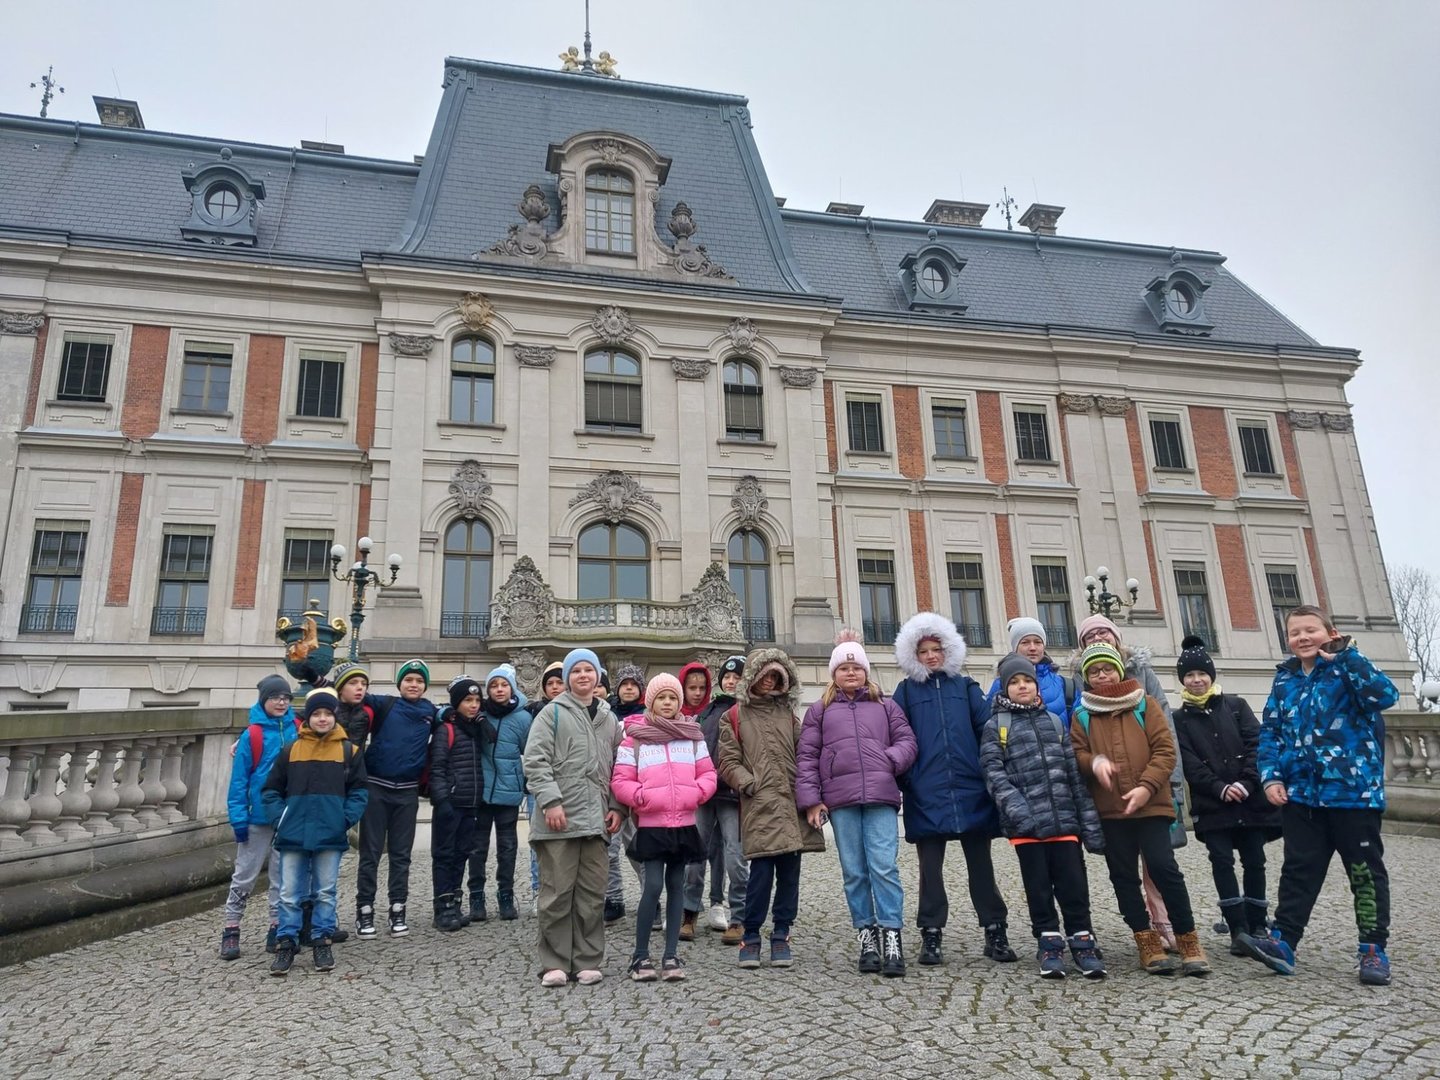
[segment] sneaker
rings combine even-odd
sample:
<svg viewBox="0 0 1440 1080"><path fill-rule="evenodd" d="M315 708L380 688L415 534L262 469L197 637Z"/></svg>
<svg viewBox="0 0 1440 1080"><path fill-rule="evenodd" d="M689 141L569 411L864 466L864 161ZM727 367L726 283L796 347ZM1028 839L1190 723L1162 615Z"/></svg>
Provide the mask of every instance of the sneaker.
<svg viewBox="0 0 1440 1080"><path fill-rule="evenodd" d="M729 927L729 913L723 905L717 904L710 907L707 919L708 929L715 932L723 932Z"/></svg>
<svg viewBox="0 0 1440 1080"><path fill-rule="evenodd" d="M276 941L278 930L278 924L271 924L267 931L265 948L266 954L273 954L276 950Z"/></svg>
<svg viewBox="0 0 1440 1080"><path fill-rule="evenodd" d="M402 903L392 903L389 912L389 932L392 937L402 936L408 934L409 928L406 918L406 905Z"/></svg>
<svg viewBox="0 0 1440 1080"><path fill-rule="evenodd" d="M337 927L329 936L332 944L339 944L348 940L349 932Z"/></svg>
<svg viewBox="0 0 1440 1080"><path fill-rule="evenodd" d="M777 936L772 934L770 938L770 967L787 968L792 965L792 955L789 936Z"/></svg>
<svg viewBox="0 0 1440 1080"><path fill-rule="evenodd" d="M881 971L882 963L879 942L880 931L878 927L868 926L859 928L855 933L860 949L860 954L857 965L860 974L875 974Z"/></svg>
<svg viewBox="0 0 1440 1080"><path fill-rule="evenodd" d="M313 961L316 971L330 971L335 967L331 946L332 942L329 937L320 937L313 940Z"/></svg>
<svg viewBox="0 0 1440 1080"><path fill-rule="evenodd" d="M903 977L906 973L906 968L903 951L901 930L896 928L885 928L880 931L883 957L881 974L886 977Z"/></svg>
<svg viewBox="0 0 1440 1080"><path fill-rule="evenodd" d="M599 983L603 978L603 972L597 969L586 969L579 971L576 975L576 981L581 985L589 986Z"/></svg>
<svg viewBox="0 0 1440 1080"><path fill-rule="evenodd" d="M219 955L222 960L229 961L238 959L240 955L240 931L239 926L223 928Z"/></svg>
<svg viewBox="0 0 1440 1080"><path fill-rule="evenodd" d="M549 988L553 988L564 987L568 982L568 976L565 971L558 969L553 969L545 972L542 976L541 981L542 987Z"/></svg>
<svg viewBox="0 0 1440 1080"><path fill-rule="evenodd" d="M1073 935L1069 940L1069 944L1073 961L1083 976L1090 979L1104 979L1107 973L1103 961L1103 957L1093 935L1088 931Z"/></svg>
<svg viewBox="0 0 1440 1080"><path fill-rule="evenodd" d="M676 955L663 958L660 974L662 981L678 981L686 978L683 962Z"/></svg>
<svg viewBox="0 0 1440 1080"><path fill-rule="evenodd" d="M375 937L376 929L374 922L374 911L373 906L366 904L358 908L356 924L357 928L357 935L362 938Z"/></svg>
<svg viewBox="0 0 1440 1080"><path fill-rule="evenodd" d="M658 974L652 960L648 956L633 959L629 967L630 980L637 982L653 982L657 980Z"/></svg>
<svg viewBox="0 0 1440 1080"><path fill-rule="evenodd" d="M721 940L722 944L726 946L738 946L743 941L743 924L736 922L732 922L727 927L722 935Z"/></svg>
<svg viewBox="0 0 1440 1080"><path fill-rule="evenodd" d="M1294 974L1296 969L1296 959L1294 949L1282 939L1279 929L1272 929L1268 937L1246 935L1247 954L1279 974L1289 976Z"/></svg>
<svg viewBox="0 0 1440 1080"><path fill-rule="evenodd" d="M679 940L689 942L695 940L695 931L698 912L694 912L687 910L684 913L682 924L679 933Z"/></svg>
<svg viewBox="0 0 1440 1080"><path fill-rule="evenodd" d="M277 949L269 970L272 976L283 977L288 975L294 959L296 948L296 940L289 938L282 938L277 941Z"/></svg>
<svg viewBox="0 0 1440 1080"><path fill-rule="evenodd" d="M985 943L982 954L996 962L1015 962L1019 958L1008 942L1005 923L994 923L984 928Z"/></svg>
<svg viewBox="0 0 1440 1080"><path fill-rule="evenodd" d="M738 966L743 969L755 969L761 967L761 944L758 938L752 941L743 939L739 949L738 960Z"/></svg>
<svg viewBox="0 0 1440 1080"><path fill-rule="evenodd" d="M498 918L503 921L512 921L519 918L514 899L513 892L501 892L498 896Z"/></svg>
<svg viewBox="0 0 1440 1080"><path fill-rule="evenodd" d="M1391 983L1391 972L1390 963L1384 949L1378 945L1361 943L1358 948L1359 980L1363 985L1385 986Z"/></svg>
<svg viewBox="0 0 1440 1080"><path fill-rule="evenodd" d="M623 900L614 900L606 899L604 906L604 920L607 925L618 921L624 917L626 913L625 905Z"/></svg>
<svg viewBox="0 0 1440 1080"><path fill-rule="evenodd" d="M943 964L943 956L941 947L942 939L942 932L939 928L921 928L922 946L919 958L919 964L923 966L937 966Z"/></svg>
<svg viewBox="0 0 1440 1080"><path fill-rule="evenodd" d="M1036 955L1039 975L1043 978L1052 979L1063 979L1067 976L1064 958L1065 940L1059 933L1047 932L1042 933L1038 942Z"/></svg>

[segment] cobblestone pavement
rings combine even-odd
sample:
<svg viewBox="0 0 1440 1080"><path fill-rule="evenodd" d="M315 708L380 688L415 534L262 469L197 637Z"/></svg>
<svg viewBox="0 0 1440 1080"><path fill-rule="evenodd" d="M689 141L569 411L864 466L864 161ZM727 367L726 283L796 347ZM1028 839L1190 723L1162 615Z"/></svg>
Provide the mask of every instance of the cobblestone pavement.
<svg viewBox="0 0 1440 1080"><path fill-rule="evenodd" d="M690 977L685 983L635 985L620 976L634 939L631 917L610 928L606 981L594 988L540 989L534 968L534 921L488 922L445 936L430 927L428 857L416 852L410 936L337 945L337 970L318 974L303 951L288 980L266 975L264 905L250 905L239 962L218 961L219 910L0 971L0 1076L20 1080L60 1077L373 1077L400 1078L661 1077L667 1078L1012 1076L1017 1077L1440 1077L1440 968L1430 951L1440 939L1440 907L1435 903L1440 841L1395 836L1386 840L1395 896L1392 988L1362 988L1355 980L1352 912L1343 878L1333 867L1295 978L1276 977L1252 961L1229 957L1209 929L1203 933L1216 971L1208 980L1152 977L1139 972L1100 860L1089 860L1096 928L1112 974L1104 983L1041 981L1033 972L1014 856L998 841L994 852L1022 961L1002 966L983 959L965 893L962 858L957 848L947 866L953 913L944 968L911 968L903 981L857 975L834 852L805 858L793 969L741 971L713 932L681 949ZM1193 843L1179 854L1197 909L1207 927L1216 909L1203 848ZM341 890L343 919L352 915L354 860L347 856ZM901 858L911 912L915 877L913 848ZM1272 892L1280 858L1272 845Z"/></svg>

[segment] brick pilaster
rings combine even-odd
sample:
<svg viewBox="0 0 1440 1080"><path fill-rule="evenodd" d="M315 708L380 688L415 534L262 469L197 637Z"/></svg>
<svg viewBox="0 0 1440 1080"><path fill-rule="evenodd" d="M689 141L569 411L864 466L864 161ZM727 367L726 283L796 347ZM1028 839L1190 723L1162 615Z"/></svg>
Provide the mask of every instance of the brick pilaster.
<svg viewBox="0 0 1440 1080"><path fill-rule="evenodd" d="M158 431L165 383L167 357L171 333L170 328L136 324L132 329L126 380L122 402L121 431L129 439L142 439L152 436Z"/></svg>
<svg viewBox="0 0 1440 1080"><path fill-rule="evenodd" d="M367 483L360 485L358 496L357 521L356 538L367 535L370 528L372 485Z"/></svg>
<svg viewBox="0 0 1440 1080"><path fill-rule="evenodd" d="M1276 413L1277 429L1285 466L1290 493L1296 498L1305 499L1305 489L1293 431L1286 412L1281 411Z"/></svg>
<svg viewBox="0 0 1440 1080"><path fill-rule="evenodd" d="M838 508L832 504L831 510L832 520L832 546L835 553L835 573L837 616L843 626L844 618L844 600L842 558L838 524Z"/></svg>
<svg viewBox="0 0 1440 1080"><path fill-rule="evenodd" d="M36 422L40 395L43 366L50 325L48 317L38 330L27 392L27 400L23 422L32 425Z"/></svg>
<svg viewBox="0 0 1440 1080"><path fill-rule="evenodd" d="M237 609L254 609L256 601L257 578L262 540L266 480L245 479L243 483L239 531L237 539L235 574L231 607Z"/></svg>
<svg viewBox="0 0 1440 1080"><path fill-rule="evenodd" d="M1009 473L1004 430L1004 417L999 393L994 391L978 391L977 402L982 451L984 458L986 480L992 483L1001 484L1008 482Z"/></svg>
<svg viewBox="0 0 1440 1080"><path fill-rule="evenodd" d="M121 476L120 490L115 518L111 562L107 583L106 606L125 606L129 604L134 560L146 475L137 473L126 473Z"/></svg>
<svg viewBox="0 0 1440 1080"><path fill-rule="evenodd" d="M367 452L373 447L375 427L378 374L378 343L370 342L361 344L356 426L356 439L359 449Z"/></svg>
<svg viewBox="0 0 1440 1080"><path fill-rule="evenodd" d="M925 515L923 511L909 510L908 515L917 609L924 611L933 610L933 589L928 549L928 540Z"/></svg>
<svg viewBox="0 0 1440 1080"><path fill-rule="evenodd" d="M926 460L918 388L911 386L895 386L892 391L899 466L903 476L913 479L923 479L926 474ZM921 605L927 609L929 605Z"/></svg>
<svg viewBox="0 0 1440 1080"><path fill-rule="evenodd" d="M1132 405L1125 413L1125 420L1134 482L1137 493L1143 494L1149 491L1149 477L1145 462L1145 456L1137 408Z"/></svg>
<svg viewBox="0 0 1440 1080"><path fill-rule="evenodd" d="M1018 588L1011 532L1010 514L996 514L994 518L1001 577L1004 595L1007 621L1019 617L1021 613L1018 596Z"/></svg>
<svg viewBox="0 0 1440 1080"><path fill-rule="evenodd" d="M838 457L833 382L829 380L823 380L823 391L828 470L833 476L838 470Z"/></svg>
<svg viewBox="0 0 1440 1080"><path fill-rule="evenodd" d="M1163 611L1163 593L1162 582L1159 574L1151 520L1142 520L1143 537L1146 549L1147 559L1154 591L1154 606L1157 611Z"/></svg>
<svg viewBox="0 0 1440 1080"><path fill-rule="evenodd" d="M1232 499L1239 491L1230 437L1230 429L1223 409L1191 405L1189 410L1197 467L1201 484L1205 491L1217 498Z"/></svg>
<svg viewBox="0 0 1440 1080"><path fill-rule="evenodd" d="M1242 526L1217 524L1213 526L1232 629L1241 630L1257 630L1261 628L1255 597L1254 586L1250 574Z"/></svg>
<svg viewBox="0 0 1440 1080"><path fill-rule="evenodd" d="M241 419L241 440L248 445L265 445L275 440L278 428L283 386L285 338L273 335L252 335L249 342L245 394Z"/></svg>
<svg viewBox="0 0 1440 1080"><path fill-rule="evenodd" d="M1327 613L1332 614L1329 604L1328 595L1314 531L1313 527L1304 527L1302 530L1312 568L1318 606Z"/></svg>

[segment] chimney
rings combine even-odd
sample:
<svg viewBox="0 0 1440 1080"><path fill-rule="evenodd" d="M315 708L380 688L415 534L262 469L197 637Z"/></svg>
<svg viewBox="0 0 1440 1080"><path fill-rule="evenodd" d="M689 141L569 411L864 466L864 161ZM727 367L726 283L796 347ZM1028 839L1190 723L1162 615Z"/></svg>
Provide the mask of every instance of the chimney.
<svg viewBox="0 0 1440 1080"><path fill-rule="evenodd" d="M859 217L863 212L864 208L863 204L854 204L832 201L827 205L826 213Z"/></svg>
<svg viewBox="0 0 1440 1080"><path fill-rule="evenodd" d="M1019 217L1019 223L1037 235L1053 236L1057 233L1056 225L1065 208L1060 206L1034 203Z"/></svg>
<svg viewBox="0 0 1440 1080"><path fill-rule="evenodd" d="M106 127L125 128L144 130L145 126L137 101L95 96L93 98L101 124Z"/></svg>
<svg viewBox="0 0 1440 1080"><path fill-rule="evenodd" d="M320 141L305 140L301 140L301 149L334 154L345 154L345 149L343 145Z"/></svg>
<svg viewBox="0 0 1440 1080"><path fill-rule="evenodd" d="M923 219L926 223L975 228L979 228L989 207L989 203L981 203L935 199L926 212Z"/></svg>
<svg viewBox="0 0 1440 1080"><path fill-rule="evenodd" d="M786 205L787 197L780 196L775 196L775 203L778 208L782 208Z"/></svg>

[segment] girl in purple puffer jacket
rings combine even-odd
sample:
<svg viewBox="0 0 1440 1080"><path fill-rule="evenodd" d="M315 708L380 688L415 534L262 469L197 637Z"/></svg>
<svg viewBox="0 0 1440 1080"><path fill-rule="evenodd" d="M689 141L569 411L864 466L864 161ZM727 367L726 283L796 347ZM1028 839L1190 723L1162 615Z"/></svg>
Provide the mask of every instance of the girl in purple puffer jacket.
<svg viewBox="0 0 1440 1080"><path fill-rule="evenodd" d="M858 971L896 977L906 974L900 931L903 923L903 893L898 870L898 810L902 800L896 777L908 770L917 756L917 742L903 711L870 679L870 662L859 642L842 638L829 659L830 684L805 715L797 751L796 802L813 827L819 828L828 813L840 857L845 894L860 947Z"/></svg>

